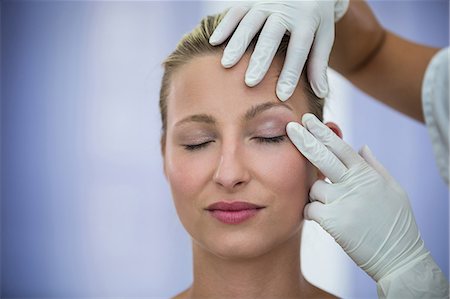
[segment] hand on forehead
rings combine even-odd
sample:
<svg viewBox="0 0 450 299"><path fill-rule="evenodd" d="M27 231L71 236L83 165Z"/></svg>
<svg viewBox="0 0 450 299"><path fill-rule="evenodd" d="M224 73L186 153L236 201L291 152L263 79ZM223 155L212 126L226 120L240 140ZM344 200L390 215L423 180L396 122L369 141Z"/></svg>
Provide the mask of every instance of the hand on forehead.
<svg viewBox="0 0 450 299"><path fill-rule="evenodd" d="M249 55L245 55L236 66L230 69L224 69L220 63L220 54L218 51L217 55L212 55L197 57L193 59L179 69L172 79L168 105L170 118L170 112L181 111L191 112L197 108L213 112L222 113L229 108L239 108L243 111L258 103L269 102L279 102L275 92L275 88L282 65L282 59L275 59L261 83L254 87L248 87L243 80L248 65ZM292 108L299 119L303 113L308 112L308 106L307 99L304 92L299 86L291 99L285 103Z"/></svg>

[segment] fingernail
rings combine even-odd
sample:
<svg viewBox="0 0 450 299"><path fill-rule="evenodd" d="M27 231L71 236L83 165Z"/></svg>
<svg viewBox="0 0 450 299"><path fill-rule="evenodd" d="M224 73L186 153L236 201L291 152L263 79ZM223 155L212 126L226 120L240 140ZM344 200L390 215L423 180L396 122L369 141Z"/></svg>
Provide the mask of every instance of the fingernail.
<svg viewBox="0 0 450 299"><path fill-rule="evenodd" d="M321 81L317 86L314 82L311 86L313 90L317 97L322 98L323 98L327 97L329 90L328 91L328 86L326 82Z"/></svg>
<svg viewBox="0 0 450 299"><path fill-rule="evenodd" d="M259 83L259 79L257 75L257 72L253 69L252 68L249 72L248 70L245 76L245 83L248 85L246 86L252 87L258 84Z"/></svg>
<svg viewBox="0 0 450 299"><path fill-rule="evenodd" d="M300 125L298 123L294 122L289 122L286 126L286 130L288 134L295 134L298 130L299 132L299 129Z"/></svg>
<svg viewBox="0 0 450 299"><path fill-rule="evenodd" d="M282 101L284 102L290 98L293 92L293 87L290 85L285 83L281 83L277 85L276 93L278 98Z"/></svg>
<svg viewBox="0 0 450 299"><path fill-rule="evenodd" d="M299 124L295 122L289 122L286 126L286 132L288 136L292 141L293 142L299 145L301 145L304 137L303 131L300 124Z"/></svg>
<svg viewBox="0 0 450 299"><path fill-rule="evenodd" d="M305 113L302 117L302 122L304 126L309 127L313 124L315 120L315 116L313 114L309 113Z"/></svg>
<svg viewBox="0 0 450 299"><path fill-rule="evenodd" d="M217 40L217 36L215 36L214 34L210 37L209 42L211 45L215 45L216 44L218 39Z"/></svg>
<svg viewBox="0 0 450 299"><path fill-rule="evenodd" d="M220 36L220 31L219 33L217 29L216 29L210 37L209 42L210 44L215 45L215 44L219 42L218 41Z"/></svg>
<svg viewBox="0 0 450 299"><path fill-rule="evenodd" d="M245 81L246 85L250 87L255 87L253 86L257 85L257 78L253 76L246 75L245 77Z"/></svg>
<svg viewBox="0 0 450 299"><path fill-rule="evenodd" d="M233 65L233 61L231 57L224 52L223 56L221 60L221 64L226 68L228 68L232 66Z"/></svg>

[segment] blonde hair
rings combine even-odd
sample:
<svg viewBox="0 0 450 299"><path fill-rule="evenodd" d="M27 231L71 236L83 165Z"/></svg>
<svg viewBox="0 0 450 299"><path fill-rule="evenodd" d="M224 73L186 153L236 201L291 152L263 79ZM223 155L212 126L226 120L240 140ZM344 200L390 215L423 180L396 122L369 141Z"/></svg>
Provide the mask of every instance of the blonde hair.
<svg viewBox="0 0 450 299"><path fill-rule="evenodd" d="M209 39L213 32L225 15L226 11L221 13L204 17L198 26L189 33L183 36L173 52L164 60L162 64L164 71L161 84L159 105L162 123L161 138L161 147L164 153L167 124L167 99L172 76L175 72L194 58L211 54L222 54L223 50L228 42L229 38L223 43L217 46L213 46L209 43ZM316 97L310 86L307 82L306 74L303 72L299 83L302 87L308 100L308 105L310 112L314 114L322 121L323 115L324 99ZM284 59L286 55L289 39L288 35L285 34L275 55ZM259 31L253 39L245 52L253 51L260 33Z"/></svg>

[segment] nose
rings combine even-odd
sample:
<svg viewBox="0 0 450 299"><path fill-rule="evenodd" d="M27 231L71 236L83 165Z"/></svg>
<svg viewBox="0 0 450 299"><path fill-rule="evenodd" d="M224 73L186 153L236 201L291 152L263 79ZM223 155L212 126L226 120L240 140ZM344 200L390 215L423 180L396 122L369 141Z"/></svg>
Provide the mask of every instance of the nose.
<svg viewBox="0 0 450 299"><path fill-rule="evenodd" d="M214 174L214 182L222 188L223 188L230 192L236 191L240 189L248 183L250 176L246 165L245 164L245 156L235 148L233 149L223 150L218 163L216 170Z"/></svg>

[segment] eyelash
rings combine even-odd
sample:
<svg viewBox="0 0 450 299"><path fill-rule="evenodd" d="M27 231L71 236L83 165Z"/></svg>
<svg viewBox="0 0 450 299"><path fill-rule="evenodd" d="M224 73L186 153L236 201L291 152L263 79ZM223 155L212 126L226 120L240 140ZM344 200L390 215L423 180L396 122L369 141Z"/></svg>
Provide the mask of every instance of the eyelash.
<svg viewBox="0 0 450 299"><path fill-rule="evenodd" d="M281 136L267 137L254 137L258 142L263 143L279 143L285 140L286 135L279 135Z"/></svg>
<svg viewBox="0 0 450 299"><path fill-rule="evenodd" d="M213 142L215 141L206 141L208 142L204 142L199 144L186 145L182 145L184 146L186 150L190 151L194 151L199 150L206 147L209 143Z"/></svg>
<svg viewBox="0 0 450 299"><path fill-rule="evenodd" d="M286 135L279 135L281 136L267 137L254 137L253 139L258 140L256 141L260 143L275 144L280 143L284 141L286 137ZM208 146L209 143L216 142L214 141L206 141L208 142L200 143L201 144L183 145L187 151L196 151L204 148Z"/></svg>

